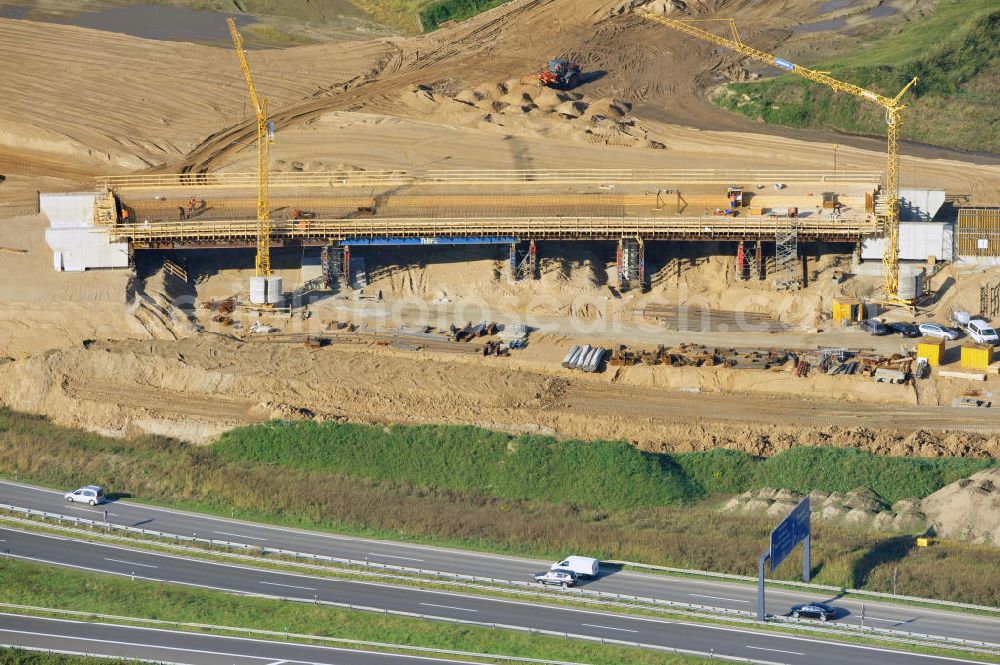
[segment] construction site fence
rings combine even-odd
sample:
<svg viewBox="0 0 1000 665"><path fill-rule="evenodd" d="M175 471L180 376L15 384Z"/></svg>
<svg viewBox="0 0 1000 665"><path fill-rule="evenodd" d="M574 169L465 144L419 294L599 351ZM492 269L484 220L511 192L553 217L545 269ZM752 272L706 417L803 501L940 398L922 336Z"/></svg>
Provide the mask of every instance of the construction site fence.
<svg viewBox="0 0 1000 665"><path fill-rule="evenodd" d="M459 170L395 171L272 172L268 175L270 187L291 186L362 186L384 184L426 184L430 185L467 184L511 184L534 183L570 184L657 184L665 188L676 184L719 183L741 186L764 183L877 184L882 182L882 171L780 170L652 169L525 169L521 170ZM141 174L101 176L95 180L99 188L116 190L182 187L257 187L257 173L218 172L214 173Z"/></svg>
<svg viewBox="0 0 1000 665"><path fill-rule="evenodd" d="M370 238L425 238L427 244L434 244L433 238L456 237L510 236L522 239L595 239L616 240L620 238L655 239L732 240L753 239L774 240L779 223L786 229L790 222L766 217L657 217L651 218L559 217L497 219L483 218L415 218L276 220L270 223L271 240L308 239L331 241ZM116 241L130 241L137 246L160 246L166 243L248 242L255 240L258 228L256 219L234 220L165 221L108 226L108 234ZM792 225L799 238L851 241L875 234L879 227L875 220L823 219L797 218Z"/></svg>
<svg viewBox="0 0 1000 665"><path fill-rule="evenodd" d="M483 583L516 588L538 588L535 583L442 571L301 552L223 540L188 536L31 509L0 503L0 510L21 515L99 530L114 530L177 543L189 543L217 547L230 551L242 551L262 556L271 555L283 556L296 561L322 562L418 575L442 579ZM810 623L790 617L768 615L769 620L778 622L790 628L816 632L862 634L893 639L985 649L995 652L1000 649L1000 643L996 643L867 626L841 624L816 627ZM701 605L656 598L578 588L564 589L553 591L560 595L632 602L669 609L699 612L737 622L755 622L755 612ZM977 606L916 598L912 600L932 605L945 604L973 609L994 609ZM693 575L704 575L704 571L681 571ZM595 639L588 636L579 636L583 639ZM383 609L371 608L379 613ZM636 567L642 564L627 563Z"/></svg>

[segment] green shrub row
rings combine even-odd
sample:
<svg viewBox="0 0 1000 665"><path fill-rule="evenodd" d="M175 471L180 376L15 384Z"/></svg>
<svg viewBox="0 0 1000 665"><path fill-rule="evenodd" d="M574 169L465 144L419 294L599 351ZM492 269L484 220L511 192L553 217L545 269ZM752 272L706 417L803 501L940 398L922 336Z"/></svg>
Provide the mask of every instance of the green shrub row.
<svg viewBox="0 0 1000 665"><path fill-rule="evenodd" d="M425 32L430 32L437 29L441 24L451 20L463 20L485 11L504 4L510 0L439 0L420 11L420 20Z"/></svg>
<svg viewBox="0 0 1000 665"><path fill-rule="evenodd" d="M481 494L498 498L587 505L608 509L692 503L712 493L734 494L763 487L785 488L804 493L817 489L829 492L869 487L890 502L925 496L947 484L993 465L994 461L962 458L917 458L880 456L853 449L810 447L794 448L765 459L726 449L676 454L644 453L627 442L562 440L541 436L514 436L469 426L378 426L332 423L278 421L227 431L210 449L225 461L282 467Z"/></svg>

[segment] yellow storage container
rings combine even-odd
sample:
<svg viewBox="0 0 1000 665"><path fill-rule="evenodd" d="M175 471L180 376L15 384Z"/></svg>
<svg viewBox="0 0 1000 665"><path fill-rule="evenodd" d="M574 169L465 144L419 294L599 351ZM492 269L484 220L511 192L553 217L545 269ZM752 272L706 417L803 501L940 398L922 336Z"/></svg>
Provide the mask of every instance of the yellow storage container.
<svg viewBox="0 0 1000 665"><path fill-rule="evenodd" d="M837 298L833 300L832 311L832 317L835 324L840 325L845 321L860 320L864 318L864 309L860 300L852 299ZM852 309L855 314L852 316Z"/></svg>
<svg viewBox="0 0 1000 665"><path fill-rule="evenodd" d="M927 359L928 364L932 366L940 366L944 356L945 348L945 340L933 338L922 338L917 344L917 357Z"/></svg>
<svg viewBox="0 0 1000 665"><path fill-rule="evenodd" d="M992 353L993 349L991 346L976 344L966 344L961 347L961 367L965 369L970 369L983 371L987 370L992 361Z"/></svg>

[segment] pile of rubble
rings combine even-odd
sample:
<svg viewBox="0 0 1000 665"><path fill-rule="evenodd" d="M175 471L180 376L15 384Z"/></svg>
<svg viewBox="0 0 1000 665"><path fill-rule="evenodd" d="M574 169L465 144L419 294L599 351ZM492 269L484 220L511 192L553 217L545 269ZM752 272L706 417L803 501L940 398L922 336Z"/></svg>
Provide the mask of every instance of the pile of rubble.
<svg viewBox="0 0 1000 665"><path fill-rule="evenodd" d="M913 532L923 530L928 517L921 511L921 502L917 500L901 500L891 506L875 492L867 488L859 488L845 493L838 492L828 493L816 490L809 494L813 517L821 520L882 530ZM804 495L785 489L763 488L749 491L732 498L722 506L722 510L749 513L762 513L779 518L784 517L800 502Z"/></svg>

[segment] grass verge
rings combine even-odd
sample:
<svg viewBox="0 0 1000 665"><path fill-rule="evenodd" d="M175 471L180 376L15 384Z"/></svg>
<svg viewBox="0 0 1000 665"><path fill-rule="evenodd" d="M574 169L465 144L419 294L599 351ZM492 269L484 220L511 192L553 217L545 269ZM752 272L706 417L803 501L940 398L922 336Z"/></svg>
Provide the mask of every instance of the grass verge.
<svg viewBox="0 0 1000 665"><path fill-rule="evenodd" d="M238 596L159 583L136 581L12 560L0 560L0 586L5 589L5 602L19 604L143 618L183 623L198 623L434 648L609 665L624 663L668 665L692 665L709 661L698 657L679 656L610 645L604 645L469 626L455 625L334 608L326 606Z"/></svg>
<svg viewBox="0 0 1000 665"><path fill-rule="evenodd" d="M912 107L906 111L902 133L905 139L966 150L1000 153L1000 133L988 129L1000 125L1000 108L994 103L1000 92L1000 11L995 0L940 0L931 15L914 21L895 35L873 34L871 45L813 64L809 67L830 72L832 76L893 97L915 75L922 79L905 101ZM720 107L765 122L787 126L832 129L853 133L885 135L885 123L882 110L855 97L839 93L791 74L757 82L730 84L714 100Z"/></svg>
<svg viewBox="0 0 1000 665"><path fill-rule="evenodd" d="M0 664L5 665L138 665L140 661L136 661L60 654L37 652L14 648L0 648Z"/></svg>
<svg viewBox="0 0 1000 665"><path fill-rule="evenodd" d="M632 497L663 496L653 482L680 476L737 484L740 467L733 457L718 451L721 460L696 467L689 461L673 461L665 472L660 462L624 444L579 444L505 435L468 428L314 428L272 425L247 431L207 448L159 438L113 439L53 425L44 419L0 410L0 473L55 487L73 487L92 482L160 504L269 523L555 559L570 551L610 559L754 575L756 558L774 524L772 518L721 513L707 506L588 504L578 477L593 476L601 483L633 483ZM924 596L995 606L1000 604L1000 552L991 547L939 541L933 548L916 548L913 536L876 533L818 523L814 529L813 552L815 582L843 587ZM800 460L782 472L836 477L838 466ZM579 456L572 467L561 468L555 453L565 447ZM578 473L580 468L619 467L634 475ZM503 465L518 466L535 484L504 475ZM794 580L801 567L794 557L778 573ZM345 462L328 451L344 447L355 451ZM331 432L347 442L326 442L319 434ZM539 485L547 482L567 493L561 497ZM461 447L467 437L480 451ZM718 473L722 461L734 470ZM370 467L375 478L356 472ZM598 487L594 493L614 493L607 487ZM967 468L947 472L965 475Z"/></svg>
<svg viewBox="0 0 1000 665"><path fill-rule="evenodd" d="M510 0L438 0L421 10L419 15L422 27L426 33L437 29L443 23L453 20L464 20L477 14L504 4Z"/></svg>
<svg viewBox="0 0 1000 665"><path fill-rule="evenodd" d="M308 637L369 641L444 650L449 649L532 658L561 658L567 653L597 665L606 662L653 663L704 663L700 657L679 656L615 645L599 645L584 641L574 642L551 636L535 636L495 629L444 624L449 630L442 634L437 631L442 625L435 622L332 607L328 605L255 598L218 591L204 591L179 585L127 580L121 577L61 569L32 562L12 561L12 565L27 567L28 575L22 578L23 568L11 571L10 578L28 586L26 592L14 585L14 604L40 608L85 612L91 620L150 626L150 621L170 623L166 628L246 636L246 629L290 633L295 642L309 641ZM824 634L822 639L945 657L960 657L981 662L999 662L995 655L861 635ZM628 616L645 616L661 620L724 625L746 630L748 625L714 617L694 616L639 607L627 611L605 610L610 613ZM753 626L754 631L800 635L793 627L773 623ZM128 614L165 600L164 616ZM46 616L65 616L58 613L35 609L20 609L15 611ZM549 643L545 656L535 655L538 649L524 644ZM615 660L628 653L645 655L643 659ZM293 610L296 605L315 611L301 616ZM104 603L89 602L87 594L100 594ZM329 613L345 619L331 624L326 623ZM0 560L0 583L9 579ZM497 640L479 641L482 635L505 636ZM269 610L276 606L290 608L289 612L274 613ZM262 633L255 637L282 640L281 636ZM572 602L555 600L545 604L573 606ZM407 652L386 647L373 646L374 650ZM499 647L520 649L517 653L498 651ZM51 579L44 571L54 569L59 575ZM217 607L215 613L203 614L202 608ZM455 643L456 633L461 635L459 646L442 646ZM605 653L607 660L594 656L595 650ZM563 648L569 644L585 647L581 650ZM233 620L253 621L257 623L225 623ZM170 595L162 597L160 589L171 591ZM280 623L268 623L265 617L271 617ZM397 635L407 637L407 642L398 641ZM414 632L408 629L415 624L420 628ZM346 633L338 628L352 626ZM203 626L220 626L212 631ZM475 662L495 660L474 658ZM202 626L182 625L196 623Z"/></svg>

